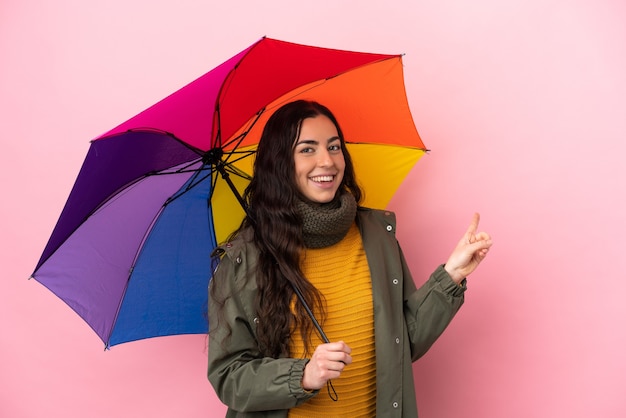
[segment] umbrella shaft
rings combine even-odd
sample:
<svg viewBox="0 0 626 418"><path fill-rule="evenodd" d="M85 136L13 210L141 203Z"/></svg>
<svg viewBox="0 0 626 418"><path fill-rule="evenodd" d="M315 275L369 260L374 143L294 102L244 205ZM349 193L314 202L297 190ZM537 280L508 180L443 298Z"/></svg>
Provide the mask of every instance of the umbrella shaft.
<svg viewBox="0 0 626 418"><path fill-rule="evenodd" d="M312 311L306 302L302 294L295 284L292 284L295 292L299 300L307 312L310 318L324 343L328 343L330 342L314 315Z"/></svg>
<svg viewBox="0 0 626 418"><path fill-rule="evenodd" d="M241 195L236 188L234 184L230 178L230 175L225 171L224 165L221 161L216 164L216 168L228 185L238 201L246 213L248 208L246 203Z"/></svg>

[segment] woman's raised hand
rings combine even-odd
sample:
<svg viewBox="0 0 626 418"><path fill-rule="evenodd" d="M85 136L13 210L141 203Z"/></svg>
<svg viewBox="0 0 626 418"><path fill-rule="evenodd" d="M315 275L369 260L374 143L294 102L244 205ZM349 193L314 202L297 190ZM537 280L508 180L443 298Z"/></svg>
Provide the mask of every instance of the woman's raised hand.
<svg viewBox="0 0 626 418"><path fill-rule="evenodd" d="M485 232L477 232L480 217L479 213L475 213L471 223L466 232L458 243L454 249L445 265L445 269L456 283L459 283L477 268L481 261L486 257L489 250L492 245L492 238Z"/></svg>

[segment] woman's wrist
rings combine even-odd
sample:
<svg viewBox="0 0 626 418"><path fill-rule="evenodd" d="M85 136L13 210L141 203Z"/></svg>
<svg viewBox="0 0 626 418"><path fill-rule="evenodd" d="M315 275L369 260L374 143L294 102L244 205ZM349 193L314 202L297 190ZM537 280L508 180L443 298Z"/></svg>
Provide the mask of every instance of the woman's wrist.
<svg viewBox="0 0 626 418"><path fill-rule="evenodd" d="M457 285L462 286L462 283L465 278L463 275L458 273L454 270L449 268L447 264L444 264L444 269L448 274L450 277Z"/></svg>

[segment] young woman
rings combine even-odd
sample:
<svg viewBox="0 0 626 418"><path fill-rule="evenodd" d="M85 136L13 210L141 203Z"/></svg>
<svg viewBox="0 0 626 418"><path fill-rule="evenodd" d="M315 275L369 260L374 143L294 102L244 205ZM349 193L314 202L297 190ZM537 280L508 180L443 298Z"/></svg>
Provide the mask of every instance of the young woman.
<svg viewBox="0 0 626 418"><path fill-rule="evenodd" d="M359 207L361 194L339 124L329 109L315 102L297 101L283 106L269 118L260 140L254 167L254 177L243 195L249 206L248 215L237 232L215 252L222 258L210 284L209 319L210 324L208 376L220 399L229 407L227 417L342 417L377 416L417 417L412 363L426 352L445 329L463 302L465 279L485 257L492 243L488 233L477 233L478 214L445 264L438 267L423 286L416 288L395 235L395 217L393 213ZM320 330L315 326L307 306L321 325Z"/></svg>

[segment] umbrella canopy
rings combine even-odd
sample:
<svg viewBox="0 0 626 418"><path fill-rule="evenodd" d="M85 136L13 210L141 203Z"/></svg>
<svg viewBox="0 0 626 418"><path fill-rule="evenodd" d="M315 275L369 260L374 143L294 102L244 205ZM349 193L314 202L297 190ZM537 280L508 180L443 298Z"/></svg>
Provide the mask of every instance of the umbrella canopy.
<svg viewBox="0 0 626 418"><path fill-rule="evenodd" d="M255 148L266 120L281 104L298 99L315 100L330 108L338 119L354 162L357 178L365 191L365 206L384 208L403 179L425 150L414 124L405 94L401 55L373 54L315 47L263 38L214 69L93 141L70 195L32 276L63 300L87 322L107 346L149 337L207 332L207 289L212 269L210 254L240 223L245 213L241 195L251 176Z"/></svg>

